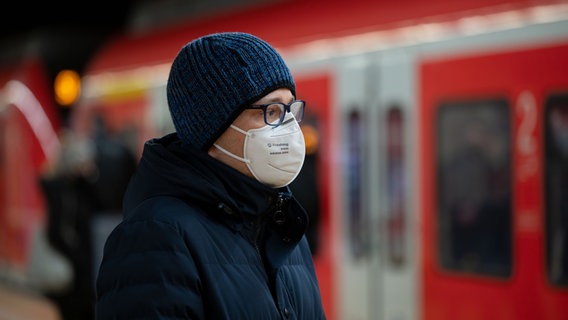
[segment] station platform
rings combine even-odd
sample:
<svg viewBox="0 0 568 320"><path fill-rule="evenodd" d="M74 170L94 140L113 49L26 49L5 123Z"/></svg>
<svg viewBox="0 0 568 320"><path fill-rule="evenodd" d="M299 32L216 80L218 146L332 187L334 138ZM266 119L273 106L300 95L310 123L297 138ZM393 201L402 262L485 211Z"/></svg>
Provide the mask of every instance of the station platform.
<svg viewBox="0 0 568 320"><path fill-rule="evenodd" d="M62 318L56 306L48 299L37 294L16 289L0 284L0 320L61 320Z"/></svg>

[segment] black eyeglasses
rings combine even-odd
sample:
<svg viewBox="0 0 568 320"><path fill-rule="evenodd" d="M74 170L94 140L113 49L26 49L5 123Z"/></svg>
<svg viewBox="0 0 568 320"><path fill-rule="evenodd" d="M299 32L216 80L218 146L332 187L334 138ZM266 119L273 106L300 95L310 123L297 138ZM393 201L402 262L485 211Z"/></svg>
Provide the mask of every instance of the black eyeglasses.
<svg viewBox="0 0 568 320"><path fill-rule="evenodd" d="M290 112L294 117L298 123L302 121L304 115L305 101L301 100L297 100L289 104L275 102L267 104L259 105L252 105L245 108L248 109L263 109L264 118L265 124L276 127L282 124L285 117L286 112Z"/></svg>

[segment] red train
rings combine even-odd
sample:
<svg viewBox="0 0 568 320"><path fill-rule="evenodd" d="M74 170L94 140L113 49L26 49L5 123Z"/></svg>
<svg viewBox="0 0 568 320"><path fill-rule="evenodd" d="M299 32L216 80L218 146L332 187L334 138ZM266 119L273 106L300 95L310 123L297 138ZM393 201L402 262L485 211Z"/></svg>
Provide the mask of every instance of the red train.
<svg viewBox="0 0 568 320"><path fill-rule="evenodd" d="M38 178L45 163L56 159L60 146L58 131L60 123L56 109L50 98L52 90L42 60L34 56L3 67L0 73L0 318L49 319L59 319L59 313L56 307L49 301L36 294L30 294L30 289L38 286L38 271L42 268L32 252L36 253L33 244L41 242L38 231L42 230L45 223L46 215L44 199L38 184Z"/></svg>
<svg viewBox="0 0 568 320"><path fill-rule="evenodd" d="M313 253L328 319L412 319L435 320L458 319L567 319L568 309L568 69L568 3L564 1L516 1L494 0L456 2L447 0L382 2L358 1L346 5L339 1L289 1L265 4L186 23L118 35L95 52L83 76L83 93L72 114L73 131L89 136L93 115L103 115L111 131L139 154L146 139L172 131L165 95L167 72L174 55L188 41L206 33L235 30L251 32L274 44L289 64L297 82L299 98L309 101L303 126L315 164L302 170L316 178L315 192L298 186L297 195L317 193L317 251ZM0 201L2 211L0 259L25 267L27 228L3 221L41 220L40 194L20 199L21 190L30 190L35 168L49 152L41 143L47 136L20 129L30 119L15 124L2 109L0 131L23 130L19 158L7 151L13 139L2 139Z"/></svg>

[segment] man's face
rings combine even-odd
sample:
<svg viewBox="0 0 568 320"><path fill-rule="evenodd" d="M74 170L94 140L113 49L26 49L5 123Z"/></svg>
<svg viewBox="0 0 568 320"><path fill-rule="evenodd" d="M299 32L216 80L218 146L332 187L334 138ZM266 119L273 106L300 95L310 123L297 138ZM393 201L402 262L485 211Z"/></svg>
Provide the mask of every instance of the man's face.
<svg viewBox="0 0 568 320"><path fill-rule="evenodd" d="M240 157L244 157L244 147L245 135L229 127L217 140L215 143L230 152ZM246 109L234 120L233 125L245 131L258 128L265 126L263 110L259 109ZM208 152L210 156L234 168L240 172L254 179L252 174L245 163L232 158L221 152L215 146L211 146ZM288 104L295 100L291 91L285 87L271 92L252 104L255 105L268 104L272 102L279 102Z"/></svg>

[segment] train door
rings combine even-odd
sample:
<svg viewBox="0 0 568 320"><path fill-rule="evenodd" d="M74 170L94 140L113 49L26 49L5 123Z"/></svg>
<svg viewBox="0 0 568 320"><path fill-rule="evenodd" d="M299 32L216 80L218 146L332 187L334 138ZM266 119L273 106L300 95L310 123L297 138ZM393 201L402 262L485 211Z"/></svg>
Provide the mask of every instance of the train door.
<svg viewBox="0 0 568 320"><path fill-rule="evenodd" d="M493 53L431 58L421 64L421 155L422 189L424 226L423 247L423 297L424 319L565 319L568 296L561 272L555 274L556 266L561 265L561 258L554 257L555 253L567 254L564 245L556 241L566 230L566 224L551 222L562 215L557 209L566 211L558 195L565 190L550 173L559 159L550 148L543 153L544 129L551 133L557 124L564 128L566 108L562 98L568 90L568 44L526 47ZM556 195L543 192L544 180Z"/></svg>
<svg viewBox="0 0 568 320"><path fill-rule="evenodd" d="M334 94L338 109L338 122L341 129L336 142L337 148L337 167L336 174L339 180L338 198L342 200L336 203L341 244L338 250L339 257L338 263L341 267L338 277L339 283L337 297L340 307L340 319L370 319L371 305L370 294L373 289L369 280L373 261L370 235L374 219L371 215L369 206L368 174L367 170L369 150L368 143L369 114L372 110L368 105L366 71L371 67L368 57L363 55L342 58L337 65L337 82Z"/></svg>
<svg viewBox="0 0 568 320"><path fill-rule="evenodd" d="M297 178L289 185L297 199L307 211L310 221L309 228L306 233L313 257L324 307L328 319L335 319L335 311L334 294L336 290L335 282L334 253L337 235L335 231L335 222L332 217L331 191L336 183L332 174L332 145L335 129L331 123L332 115L332 110L330 97L332 80L329 72L318 72L307 75L295 75L297 98L306 101L307 105L305 112L304 119L300 125L304 135L306 146L306 156L303 167Z"/></svg>
<svg viewBox="0 0 568 320"><path fill-rule="evenodd" d="M341 304L341 319L415 319L416 270L413 208L412 196L410 192L411 138L413 97L413 71L409 55L401 51L396 51L346 57L337 62L337 80L336 93L341 131L338 141L338 162L341 202L338 207L340 220L341 258L340 282L338 300Z"/></svg>
<svg viewBox="0 0 568 320"><path fill-rule="evenodd" d="M372 178L369 184L371 210L377 218L375 229L371 234L374 243L373 250L379 264L370 272L370 279L378 301L371 300L371 308L372 319L381 319L392 320L417 318L416 301L417 283L417 219L413 189L414 174L412 170L415 150L413 143L416 107L414 61L412 48L397 48L380 53L375 60L379 71L367 76L368 85L371 98L370 107L377 110L371 115L371 131L369 131L369 150L374 150L369 156L369 170Z"/></svg>

